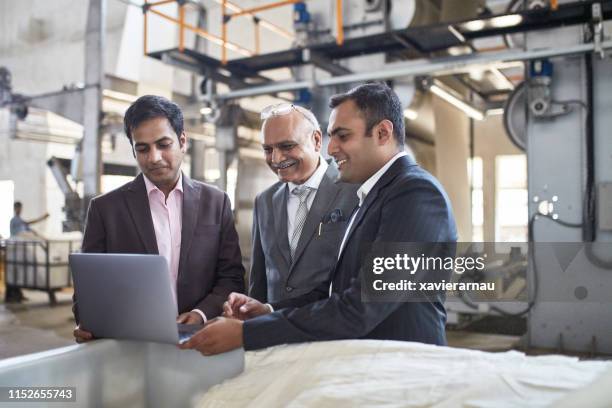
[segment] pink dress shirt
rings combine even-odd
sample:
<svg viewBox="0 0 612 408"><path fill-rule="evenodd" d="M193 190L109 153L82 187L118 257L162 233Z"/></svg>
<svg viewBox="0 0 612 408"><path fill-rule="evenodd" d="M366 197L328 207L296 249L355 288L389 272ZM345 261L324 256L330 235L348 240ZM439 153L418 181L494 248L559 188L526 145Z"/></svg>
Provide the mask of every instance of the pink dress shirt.
<svg viewBox="0 0 612 408"><path fill-rule="evenodd" d="M175 302L177 301L176 288L176 284L178 275L179 267L181 244L183 195L182 172L181 172L175 188L171 191L166 199L164 193L153 184L147 177L143 175L145 183L159 254L165 257L169 266L169 270ZM194 309L202 318L205 323L207 318L200 310Z"/></svg>

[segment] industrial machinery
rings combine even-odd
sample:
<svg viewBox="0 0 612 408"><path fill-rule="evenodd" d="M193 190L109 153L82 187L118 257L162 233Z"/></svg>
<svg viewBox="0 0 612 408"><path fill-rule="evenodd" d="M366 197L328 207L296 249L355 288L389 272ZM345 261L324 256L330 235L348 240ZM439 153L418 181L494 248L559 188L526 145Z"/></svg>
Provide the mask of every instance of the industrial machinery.
<svg viewBox="0 0 612 408"><path fill-rule="evenodd" d="M527 272L521 276L530 291L527 301L482 305L456 298L447 304L451 315L519 315L528 318L527 346L612 353L612 337L609 326L601 323L609 320L610 300L600 294L612 291L612 275L604 246L612 240L612 144L606 139L612 90L612 42L606 35L606 22L612 18L612 0L567 1L545 0L511 0L503 3L503 9L492 10L500 1L468 0L446 0L280 1L245 9L226 0L214 0L216 14L205 11L206 24L189 24L185 17L186 9L196 6L203 11L203 2L177 0L174 16L161 9L173 1L146 1L141 7L144 24L144 51L147 56L191 73L200 80L197 98L204 121L216 125L215 148L219 154L222 188L227 184L226 170L234 158L239 142L237 128L241 111L257 96L271 96L309 106L323 123L328 116L327 100L330 95L366 81L386 81L399 92L410 125L425 100L433 95L467 114L469 126L503 110L505 129L514 145L526 153L528 172L528 241L532 244L543 242L577 243L581 245L562 268L557 257L535 244L520 254L511 251L495 271L514 273L517 265ZM88 198L97 192L95 180L100 177L99 137L85 138L80 151L89 170L83 172L83 179L90 181L80 204L81 212L71 212L71 220L82 220ZM147 40L148 20L153 15L177 26L178 45L156 50ZM0 72L0 105L11 105L14 120L27 114L28 99L11 93L10 76L6 71ZM294 30L288 31L266 19L265 11L292 4ZM90 89L90 103L98 101L93 94L100 87L99 72L91 72L83 91L74 91L69 103L79 105ZM51 159L53 171L73 207L79 207L74 191L65 180L69 167ZM272 31L292 43L288 48L269 52L262 47L262 31ZM433 149L450 139L430 129L427 137L408 131L407 140L418 140ZM253 48L231 42L231 26L243 33L252 28ZM103 0L91 2L91 29L104 30L94 12ZM210 41L211 47L189 46L186 33ZM241 173L240 182L251 187L256 185L257 171ZM98 129L100 117L80 118L86 129ZM83 112L100 112L99 105L92 105ZM470 158L467 154L456 154L457 161ZM93 50L102 45L93 41Z"/></svg>

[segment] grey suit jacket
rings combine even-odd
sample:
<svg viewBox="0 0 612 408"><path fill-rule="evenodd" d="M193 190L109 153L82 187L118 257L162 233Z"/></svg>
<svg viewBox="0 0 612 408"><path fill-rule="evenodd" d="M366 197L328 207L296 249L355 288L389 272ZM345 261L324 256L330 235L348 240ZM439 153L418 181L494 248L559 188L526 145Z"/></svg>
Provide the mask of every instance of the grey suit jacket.
<svg viewBox="0 0 612 408"><path fill-rule="evenodd" d="M284 301L311 293L318 285L329 281L330 273L335 264L341 240L351 211L357 204L356 185L336 182L338 171L335 165L331 163L322 179L306 219L296 250L295 259L291 262L287 228L287 203L288 193L286 183L278 182L257 196L254 210L252 263L249 282L249 292L250 296L263 302L269 302L276 308L284 307ZM344 216L338 221L328 215L333 211L338 215L338 209Z"/></svg>
<svg viewBox="0 0 612 408"><path fill-rule="evenodd" d="M244 292L244 270L230 203L227 194L216 188L191 179L183 173L183 199L181 245L177 286L178 312L183 313L198 308L210 319L222 314L222 304L231 292ZM157 243L143 176L141 174L132 181L113 191L95 198L90 202L82 247L82 252L108 253L158 254ZM78 321L76 302L73 310ZM75 293L77 302L79 294Z"/></svg>
<svg viewBox="0 0 612 408"><path fill-rule="evenodd" d="M446 343L445 332L446 313L443 304L443 295L428 302L361 302L361 266L368 244L376 242L380 243L405 242L419 243L432 242L453 243L457 240L455 223L448 198L439 182L415 163L410 157L406 156L397 160L382 176L367 196L356 216L337 264L332 273L333 293L328 297L329 285L321 285L316 291L320 300L306 304L295 298L295 305L269 314L245 321L243 327L243 338L245 349L250 350L286 343L353 338L364 338L414 341L442 345ZM453 255L452 246L432 246L431 252L425 255L445 257Z"/></svg>

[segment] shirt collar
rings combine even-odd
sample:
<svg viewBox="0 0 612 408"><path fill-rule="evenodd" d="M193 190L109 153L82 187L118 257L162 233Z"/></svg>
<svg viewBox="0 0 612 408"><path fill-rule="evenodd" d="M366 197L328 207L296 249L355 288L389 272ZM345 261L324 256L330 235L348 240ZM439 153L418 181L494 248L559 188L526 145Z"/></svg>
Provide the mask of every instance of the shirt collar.
<svg viewBox="0 0 612 408"><path fill-rule="evenodd" d="M317 190L328 168L328 164L326 160L321 156L319 158L319 164L317 168L308 180L301 185L308 187L314 190ZM299 186L299 185L291 182L287 183L290 193L295 188Z"/></svg>
<svg viewBox="0 0 612 408"><path fill-rule="evenodd" d="M151 194L151 192L156 190L161 192L161 190L152 182L143 174L143 176L147 192L147 196ZM179 171L179 178L174 188L171 192L176 190L181 192L182 193L183 193L182 172L183 171Z"/></svg>
<svg viewBox="0 0 612 408"><path fill-rule="evenodd" d="M363 183L357 191L357 195L359 200L359 206L361 207L367 196L372 189L382 176L392 165L395 161L402 157L407 155L406 151L401 151L393 157L382 167L368 179Z"/></svg>

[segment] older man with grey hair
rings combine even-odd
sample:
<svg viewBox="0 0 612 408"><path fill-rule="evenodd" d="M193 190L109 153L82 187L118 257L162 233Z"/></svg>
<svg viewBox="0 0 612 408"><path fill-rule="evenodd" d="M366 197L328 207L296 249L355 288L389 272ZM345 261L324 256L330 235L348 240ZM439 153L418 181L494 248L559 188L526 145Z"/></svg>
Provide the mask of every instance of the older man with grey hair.
<svg viewBox="0 0 612 408"><path fill-rule="evenodd" d="M260 312L283 308L294 303L309 303L314 289L324 282L328 281L337 256L339 245L350 213L357 203L355 185L337 182L338 170L334 163L329 163L321 156L322 134L316 117L307 109L297 105L284 103L267 107L261 114L262 123L263 149L267 164L280 180L256 197L254 209L252 259L249 281L249 295L269 308ZM247 306L245 311L251 316L258 313Z"/></svg>

